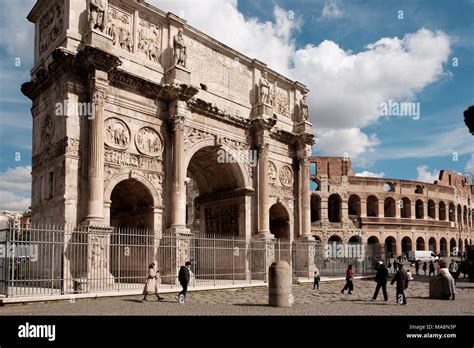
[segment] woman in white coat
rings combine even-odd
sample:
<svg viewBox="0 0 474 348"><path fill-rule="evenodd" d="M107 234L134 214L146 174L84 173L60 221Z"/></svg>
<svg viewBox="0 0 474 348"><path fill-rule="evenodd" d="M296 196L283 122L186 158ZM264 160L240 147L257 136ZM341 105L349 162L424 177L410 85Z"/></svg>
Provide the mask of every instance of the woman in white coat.
<svg viewBox="0 0 474 348"><path fill-rule="evenodd" d="M159 282L159 271L155 271L155 264L151 263L148 268L148 273L146 282L144 288L143 293L144 297L142 301L142 302L146 302L147 300L147 295L150 294L156 294L158 301L162 300L158 293L158 288L157 286Z"/></svg>

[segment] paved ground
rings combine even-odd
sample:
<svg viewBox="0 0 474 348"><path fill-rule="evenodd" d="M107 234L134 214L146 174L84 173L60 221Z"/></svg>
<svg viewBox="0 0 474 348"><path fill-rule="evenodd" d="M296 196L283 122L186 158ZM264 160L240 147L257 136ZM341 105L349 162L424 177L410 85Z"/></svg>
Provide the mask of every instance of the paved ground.
<svg viewBox="0 0 474 348"><path fill-rule="evenodd" d="M319 291L313 290L311 284L302 284L293 287L295 302L292 308L287 309L267 307L268 289L263 287L244 289L211 291L189 292L187 304L179 304L174 301L174 294L164 294L165 301L156 303L156 298L149 296L149 302L141 303L141 296L133 296L117 298L82 299L72 303L68 301L7 305L0 308L0 315L474 315L474 288L468 284L464 288L459 288L455 301L432 300L428 299L428 288L427 277L420 276L411 282L407 294L408 306L402 306L395 303L395 286L389 286L389 302L384 302L381 293L376 301L371 300L375 285L374 280L355 280L354 284L355 288L353 294L341 294L340 290L344 286L344 281L337 281L322 283Z"/></svg>

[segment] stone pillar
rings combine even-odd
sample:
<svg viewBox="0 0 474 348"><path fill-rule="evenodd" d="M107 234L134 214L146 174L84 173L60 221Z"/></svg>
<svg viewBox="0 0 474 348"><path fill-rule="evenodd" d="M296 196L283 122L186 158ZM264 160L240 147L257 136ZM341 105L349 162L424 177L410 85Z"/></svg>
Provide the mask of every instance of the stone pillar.
<svg viewBox="0 0 474 348"><path fill-rule="evenodd" d="M439 220L439 204L437 203L436 202L434 206L435 212L435 218L434 218L435 220Z"/></svg>
<svg viewBox="0 0 474 348"><path fill-rule="evenodd" d="M172 174L171 178L172 182L171 203L171 227L177 227L184 228L186 225L186 187L185 183L186 175L186 170L184 160L184 122L186 109L186 105L184 101L176 101L174 106L175 110L175 114L170 119L172 123L173 133L173 151Z"/></svg>
<svg viewBox="0 0 474 348"><path fill-rule="evenodd" d="M91 121L89 132L89 146L88 169L88 176L89 178L88 193L87 218L86 219L88 223L104 223L104 217L103 213L104 207L104 115L104 110L108 89L108 82L107 73L96 69L94 76L91 82L91 87L92 101L94 108L94 117Z"/></svg>
<svg viewBox="0 0 474 348"><path fill-rule="evenodd" d="M360 216L362 218L366 218L367 216L367 200L361 198Z"/></svg>
<svg viewBox="0 0 474 348"><path fill-rule="evenodd" d="M263 237L271 237L270 233L269 224L269 197L268 188L269 184L268 179L268 157L269 145L266 141L258 147L258 205L259 227L259 234Z"/></svg>
<svg viewBox="0 0 474 348"><path fill-rule="evenodd" d="M301 231L300 236L311 237L311 215L310 196L311 194L309 186L310 171L309 162L309 157L305 156L299 160L300 168L300 180L301 184L300 193L300 200L301 218L302 220L300 225Z"/></svg>
<svg viewBox="0 0 474 348"><path fill-rule="evenodd" d="M411 206L410 204L411 212L411 219L416 219L416 200L412 201L411 202Z"/></svg>
<svg viewBox="0 0 474 348"><path fill-rule="evenodd" d="M384 198L379 198L378 203L378 217L382 218L385 217L385 211L384 206L385 208L384 202Z"/></svg>
<svg viewBox="0 0 474 348"><path fill-rule="evenodd" d="M401 217L401 200L399 199L397 200L395 200L395 217L398 219L402 218Z"/></svg>
<svg viewBox="0 0 474 348"><path fill-rule="evenodd" d="M428 219L428 202L423 201L423 219L426 220Z"/></svg>

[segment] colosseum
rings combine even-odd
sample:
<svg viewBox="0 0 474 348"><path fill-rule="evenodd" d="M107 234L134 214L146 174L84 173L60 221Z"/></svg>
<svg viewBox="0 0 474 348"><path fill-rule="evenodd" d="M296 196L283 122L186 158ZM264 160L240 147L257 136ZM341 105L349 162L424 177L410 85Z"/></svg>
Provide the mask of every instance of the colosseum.
<svg viewBox="0 0 474 348"><path fill-rule="evenodd" d="M317 188L311 192L311 230L315 239L324 243L341 243L384 244L387 256L392 257L403 255L412 250L431 250L444 256L463 253L467 245L472 244L473 210L472 200L474 187L467 182L466 178L453 172L442 170L434 184L410 180L364 177L356 176L352 169L351 159L344 157L310 157L311 180Z"/></svg>

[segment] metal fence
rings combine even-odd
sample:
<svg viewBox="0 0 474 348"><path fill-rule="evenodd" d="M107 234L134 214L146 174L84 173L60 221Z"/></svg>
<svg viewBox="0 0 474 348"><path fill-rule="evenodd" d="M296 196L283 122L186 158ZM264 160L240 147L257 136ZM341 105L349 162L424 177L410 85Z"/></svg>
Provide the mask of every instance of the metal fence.
<svg viewBox="0 0 474 348"><path fill-rule="evenodd" d="M142 290L147 276L148 265L154 262L160 272L161 288L177 288L177 274L180 266L187 260L191 260L191 287L210 287L222 285L244 285L267 281L269 265L275 260L284 260L292 264L294 278L312 277L313 265L317 266L323 276L342 276L349 263L353 265L355 275L370 274L374 258L381 259L380 251L374 250L368 253L369 246L364 246L365 255L363 259L331 257L324 246L312 241L291 242L279 240L246 240L229 237L197 234L188 236L158 235L147 229L88 226L72 227L42 225L26 228L13 225L0 233L0 295L9 296L62 295L85 293L111 292L115 293Z"/></svg>

